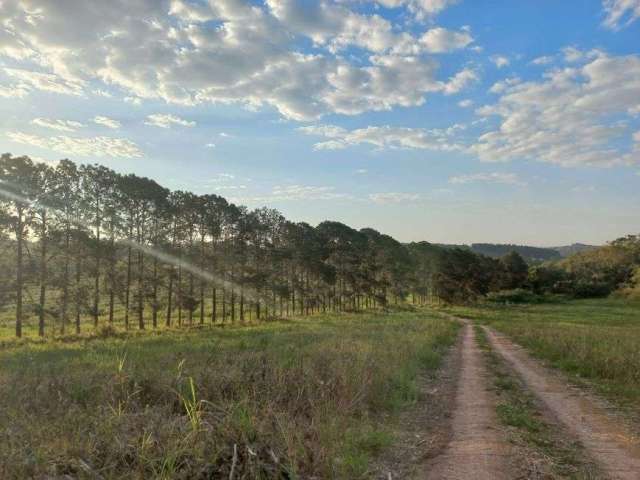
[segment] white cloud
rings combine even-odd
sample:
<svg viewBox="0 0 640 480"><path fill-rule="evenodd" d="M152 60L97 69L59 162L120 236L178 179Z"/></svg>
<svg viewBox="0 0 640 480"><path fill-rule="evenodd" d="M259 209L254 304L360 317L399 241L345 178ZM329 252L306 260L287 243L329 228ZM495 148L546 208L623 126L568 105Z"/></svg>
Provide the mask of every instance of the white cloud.
<svg viewBox="0 0 640 480"><path fill-rule="evenodd" d="M386 126L371 126L350 131L333 125L308 126L299 128L305 134L325 137L330 140L314 144L314 150L335 150L363 144L375 146L378 150L387 149L420 149L446 151L462 150L461 146L450 142L451 136L457 131L465 129L463 125L457 124L447 129L434 129L428 130L416 128L409 128Z"/></svg>
<svg viewBox="0 0 640 480"><path fill-rule="evenodd" d="M554 57L550 56L540 56L531 61L531 64L540 66L541 65L547 65L553 62L554 61Z"/></svg>
<svg viewBox="0 0 640 480"><path fill-rule="evenodd" d="M271 196L273 199L282 200L323 200L342 199L350 197L349 195L336 192L334 187L322 186L287 185L289 186L278 186L274 187Z"/></svg>
<svg viewBox="0 0 640 480"><path fill-rule="evenodd" d="M133 105L138 106L142 104L142 99L139 97L126 96L125 98L124 96L124 101Z"/></svg>
<svg viewBox="0 0 640 480"><path fill-rule="evenodd" d="M343 200L351 200L355 197L349 194L336 192L334 187L326 186L314 186L293 184L295 185L291 185L275 186L270 193L262 196L246 197L238 197L229 199L233 202L254 204L259 203L266 204L277 201L310 201Z"/></svg>
<svg viewBox="0 0 640 480"><path fill-rule="evenodd" d="M502 68L509 65L510 64L510 60L505 56L501 55L494 55L490 57L490 61L495 64L497 68Z"/></svg>
<svg viewBox="0 0 640 480"><path fill-rule="evenodd" d="M4 86L0 85L0 97L5 98L24 98L29 94L30 90L28 86L24 84L13 84L15 85Z"/></svg>
<svg viewBox="0 0 640 480"><path fill-rule="evenodd" d="M15 68L10 68L4 67L5 74L20 81L21 88L30 90L33 89L68 95L73 95L77 96L82 95L82 82L64 79L58 75L38 72Z"/></svg>
<svg viewBox="0 0 640 480"><path fill-rule="evenodd" d="M195 121L190 121L186 120L174 115L170 114L153 114L147 116L147 121L144 123L147 125L154 126L167 129L167 128L171 128L172 125L178 125L188 127L192 127L196 125Z"/></svg>
<svg viewBox="0 0 640 480"><path fill-rule="evenodd" d="M388 204L409 203L414 202L420 200L421 196L415 193L389 192L384 192L382 193L374 193L369 195L368 197L372 202L380 204Z"/></svg>
<svg viewBox="0 0 640 480"><path fill-rule="evenodd" d="M521 82L521 79L517 77L512 77L497 82L493 84L489 91L489 92L498 94L504 92L508 88L512 86L516 85Z"/></svg>
<svg viewBox="0 0 640 480"><path fill-rule="evenodd" d="M500 122L498 128L483 134L469 150L485 161L506 161L516 159L530 159L567 166L591 165L602 166L639 163L639 159L617 141L630 137L628 124L623 121L610 121L614 117L624 116L640 96L640 57L634 55L615 57L601 55L581 67L547 71L541 81L527 81L506 86L496 104L482 107L475 112L483 116L496 116Z"/></svg>
<svg viewBox="0 0 640 480"><path fill-rule="evenodd" d="M463 108L467 108L473 106L474 103L473 100L467 99L465 99L458 102L458 106L462 107Z"/></svg>
<svg viewBox="0 0 640 480"><path fill-rule="evenodd" d="M207 180L206 183L209 184L215 184L224 183L235 179L235 176L232 174L222 173L218 173L213 177Z"/></svg>
<svg viewBox="0 0 640 480"><path fill-rule="evenodd" d="M494 173L483 173L469 174L454 176L449 179L449 183L456 184L483 183L501 184L521 186L526 185L526 182L520 180L516 174L510 173L492 172Z"/></svg>
<svg viewBox="0 0 640 480"><path fill-rule="evenodd" d="M15 131L7 133L7 137L13 142L36 147L74 156L87 157L118 157L129 158L142 157L143 154L136 144L126 139L106 137L101 136L85 138L79 137L69 137L64 135L49 137L43 137Z"/></svg>
<svg viewBox="0 0 640 480"><path fill-rule="evenodd" d="M606 27L614 30L618 30L629 25L640 17L640 0L603 0L603 7L607 16L603 22Z"/></svg>
<svg viewBox="0 0 640 480"><path fill-rule="evenodd" d="M355 173L363 175L364 174L368 173L368 170L366 169L357 169L355 172Z"/></svg>
<svg viewBox="0 0 640 480"><path fill-rule="evenodd" d="M453 31L440 27L436 27L425 32L420 39L420 42L428 53L443 53L466 47L473 42L473 39L469 32L465 30L458 32Z"/></svg>
<svg viewBox="0 0 640 480"><path fill-rule="evenodd" d="M97 89L92 92L94 95L106 98L112 98L113 96L111 93L105 90L99 89Z"/></svg>
<svg viewBox="0 0 640 480"><path fill-rule="evenodd" d="M41 118L36 118L31 121L32 125L33 124L41 127L59 131L69 132L73 132L80 128L84 126L82 123L75 121Z"/></svg>
<svg viewBox="0 0 640 480"><path fill-rule="evenodd" d="M248 187L245 185L221 185L214 187L214 190L219 191L229 191L246 190Z"/></svg>
<svg viewBox="0 0 640 480"><path fill-rule="evenodd" d="M314 120L331 113L353 115L365 112L423 105L428 95L435 93L451 94L460 91L478 77L474 71L465 68L447 80L439 77L439 64L423 54L427 51L445 51L467 45L472 39L468 29L452 32L436 27L428 31L423 42L403 24L396 24L378 15L365 15L349 8L352 2L295 2L291 0L270 0L266 3L231 0L204 2L142 0L132 3L126 0L86 0L82 2L52 2L44 0L30 0L23 2L0 2L0 13L13 52L21 51L20 69L5 69L6 73L26 88L75 95L100 91L121 92L124 101L137 105L145 100L158 99L171 104L238 103L251 108L272 107L291 120ZM433 15L455 2L447 0L385 0L384 6L405 8L417 17ZM313 43L320 49L314 54L300 54L300 40ZM350 46L364 50L357 58L339 53ZM47 73L32 71L34 63Z"/></svg>
<svg viewBox="0 0 640 480"><path fill-rule="evenodd" d="M447 8L457 3L461 0L377 0L377 3L388 8L397 8L405 5L409 10L415 14L418 20L424 20L425 18L432 17Z"/></svg>
<svg viewBox="0 0 640 480"><path fill-rule="evenodd" d="M591 60L600 56L606 55L602 51L597 49L593 49L588 51L584 51L577 48L573 46L569 46L562 49L562 51L565 61L569 63L577 63Z"/></svg>
<svg viewBox="0 0 640 480"><path fill-rule="evenodd" d="M121 127L121 123L118 121L114 119L109 118L109 117L98 115L93 118L93 122L96 124L112 129L118 129Z"/></svg>
<svg viewBox="0 0 640 480"><path fill-rule="evenodd" d="M442 85L443 92L447 95L453 94L457 93L461 91L470 84L478 80L478 75L476 71L468 68L465 68L450 78L448 82Z"/></svg>

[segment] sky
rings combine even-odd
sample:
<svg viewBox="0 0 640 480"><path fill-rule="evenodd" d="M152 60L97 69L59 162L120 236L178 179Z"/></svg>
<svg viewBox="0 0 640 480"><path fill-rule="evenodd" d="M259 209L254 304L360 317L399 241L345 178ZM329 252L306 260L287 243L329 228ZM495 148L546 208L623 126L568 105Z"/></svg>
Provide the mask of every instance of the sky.
<svg viewBox="0 0 640 480"><path fill-rule="evenodd" d="M119 171L148 177L169 188L217 194L250 208L275 207L291 220L315 224L330 218L358 228L371 227L401 240L449 243L495 242L550 246L580 242L597 244L640 231L640 0L298 0L0 0L0 151L53 163L64 157L80 163L99 163Z"/></svg>

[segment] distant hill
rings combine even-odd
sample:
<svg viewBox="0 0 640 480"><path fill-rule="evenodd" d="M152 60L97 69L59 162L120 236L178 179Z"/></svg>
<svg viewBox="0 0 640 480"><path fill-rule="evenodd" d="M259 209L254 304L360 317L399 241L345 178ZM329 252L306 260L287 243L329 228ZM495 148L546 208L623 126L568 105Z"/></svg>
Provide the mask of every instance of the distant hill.
<svg viewBox="0 0 640 480"><path fill-rule="evenodd" d="M470 245L442 244L438 245L448 248L458 248L469 249L475 253L480 254L494 258L498 258L503 256L512 251L515 251L521 255L527 263L539 263L551 260L558 260L562 258L559 252L552 248L535 247L522 245L504 244L475 243Z"/></svg>
<svg viewBox="0 0 640 480"><path fill-rule="evenodd" d="M590 250L598 247L596 246L583 244L581 243L576 243L567 246L553 247L554 250L558 251L563 258L570 256L585 250Z"/></svg>
<svg viewBox="0 0 640 480"><path fill-rule="evenodd" d="M485 255L490 257L497 258L501 257L512 251L516 251L529 263L537 263L552 260L557 260L562 258L560 252L552 248L534 247L530 246L507 244L497 244L475 243L471 245L471 250L476 253Z"/></svg>
<svg viewBox="0 0 640 480"><path fill-rule="evenodd" d="M572 255L581 251L593 249L598 247L580 243L576 243L567 246L551 247L536 247L523 245L505 244L475 243L469 245L461 244L437 244L440 246L448 248L458 248L469 249L475 253L480 254L494 258L499 258L514 250L521 255L527 263L534 264L561 259Z"/></svg>

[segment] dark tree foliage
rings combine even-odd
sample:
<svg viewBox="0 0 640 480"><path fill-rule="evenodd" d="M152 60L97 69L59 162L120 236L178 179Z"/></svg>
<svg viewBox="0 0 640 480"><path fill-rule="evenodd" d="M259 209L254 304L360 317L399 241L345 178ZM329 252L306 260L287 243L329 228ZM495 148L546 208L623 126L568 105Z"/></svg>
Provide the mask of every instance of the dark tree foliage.
<svg viewBox="0 0 640 480"><path fill-rule="evenodd" d="M529 286L537 292L606 292L631 278L640 256L638 236L623 238L606 247L580 253L553 266L535 267L527 277L527 265L520 254L512 252L499 259L480 255L467 248L452 248L421 242L405 245L369 227L358 231L339 222L325 221L316 226L290 222L274 209L251 210L228 203L223 197L168 190L150 179L131 174L123 175L100 165L77 165L65 159L54 167L4 153L0 158L0 237L1 257L0 308L14 310L16 335L21 336L25 320L38 327L38 333L80 331L88 321L94 328L116 323L131 328L234 322L333 311L357 311L368 308L385 308L391 303L468 302L500 289Z"/></svg>

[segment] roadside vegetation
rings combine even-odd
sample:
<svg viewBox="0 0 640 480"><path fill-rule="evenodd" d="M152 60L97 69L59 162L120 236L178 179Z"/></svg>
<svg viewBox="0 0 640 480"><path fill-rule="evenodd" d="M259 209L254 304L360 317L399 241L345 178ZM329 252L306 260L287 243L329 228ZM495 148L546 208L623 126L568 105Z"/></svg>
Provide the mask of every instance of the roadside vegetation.
<svg viewBox="0 0 640 480"><path fill-rule="evenodd" d="M60 477L66 475L78 478L360 478L366 475L372 457L394 440L387 427L398 411L417 399L416 376L436 369L444 350L454 342L458 325L422 311L387 314L328 315L240 327L186 329L154 335L118 336L88 341L49 341L12 346L0 352L0 452L0 478Z"/></svg>

